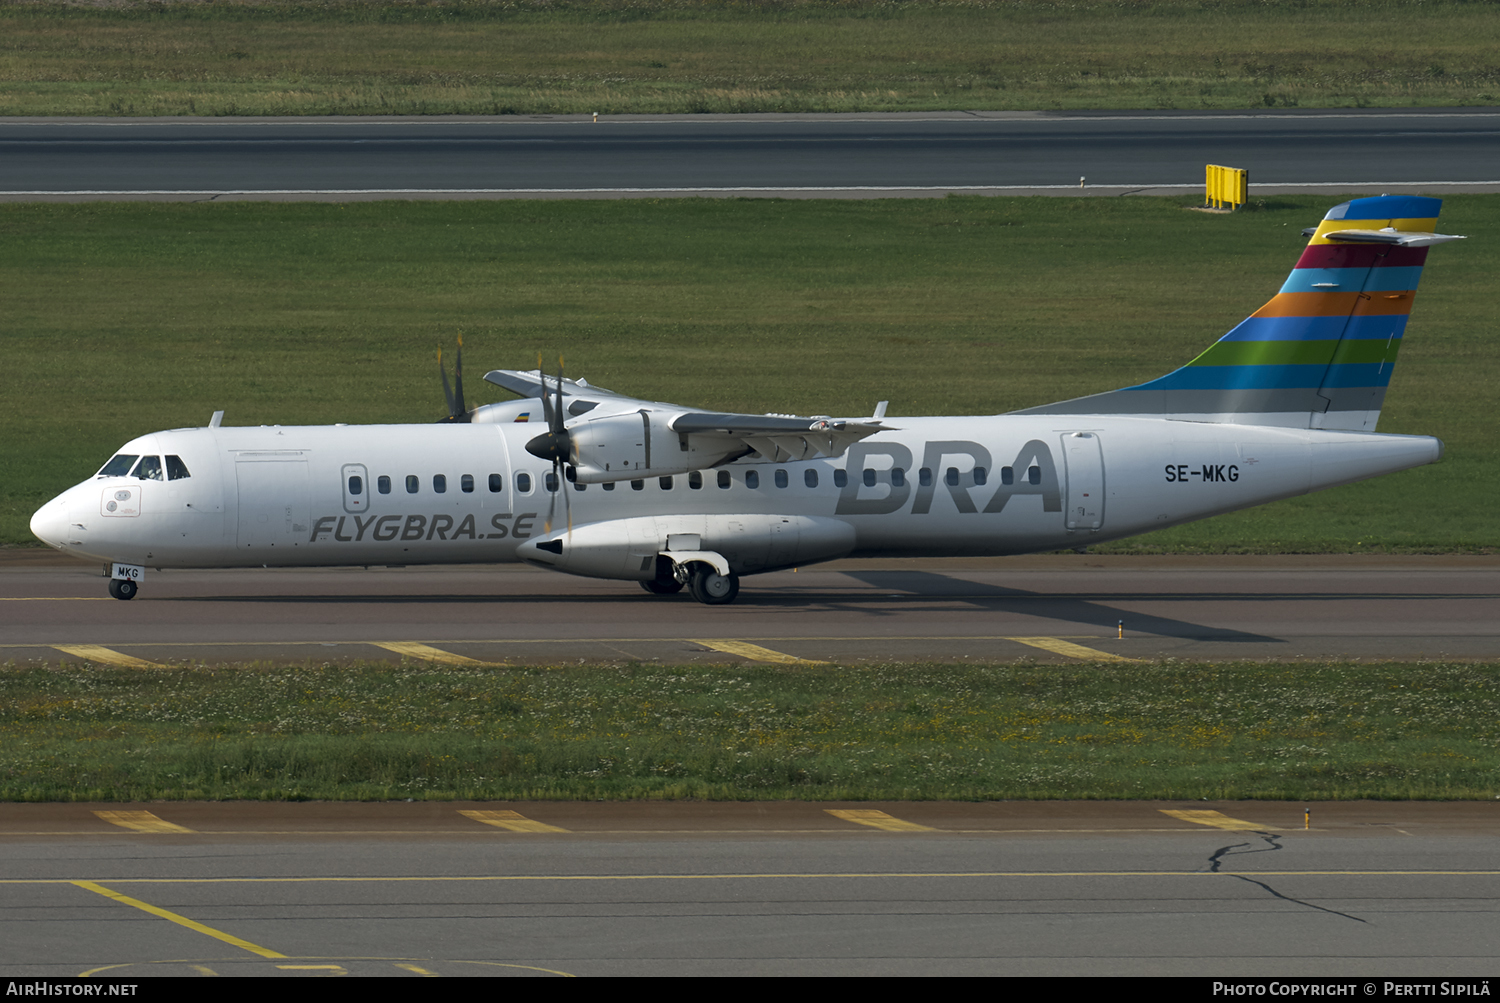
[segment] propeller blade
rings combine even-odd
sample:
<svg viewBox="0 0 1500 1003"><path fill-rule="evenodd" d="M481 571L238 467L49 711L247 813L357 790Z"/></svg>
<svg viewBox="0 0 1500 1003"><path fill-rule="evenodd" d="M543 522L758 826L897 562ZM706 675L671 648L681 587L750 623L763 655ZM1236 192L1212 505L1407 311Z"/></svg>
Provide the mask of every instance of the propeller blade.
<svg viewBox="0 0 1500 1003"><path fill-rule="evenodd" d="M439 369L446 400L447 402L450 420L457 412L454 394L450 387L442 360L442 350L440 345L437 351Z"/></svg>
<svg viewBox="0 0 1500 1003"><path fill-rule="evenodd" d="M456 420L467 420L468 411L463 389L462 376L462 336L460 332L457 341L458 345L455 372L455 393L457 400L457 409L453 409L453 403L450 399L450 411Z"/></svg>
<svg viewBox="0 0 1500 1003"><path fill-rule="evenodd" d="M552 415L556 425L549 423L549 429L556 434L565 434L565 417L563 407L563 392L562 388L563 378L563 358L559 356L559 367L556 386L556 401L552 411Z"/></svg>

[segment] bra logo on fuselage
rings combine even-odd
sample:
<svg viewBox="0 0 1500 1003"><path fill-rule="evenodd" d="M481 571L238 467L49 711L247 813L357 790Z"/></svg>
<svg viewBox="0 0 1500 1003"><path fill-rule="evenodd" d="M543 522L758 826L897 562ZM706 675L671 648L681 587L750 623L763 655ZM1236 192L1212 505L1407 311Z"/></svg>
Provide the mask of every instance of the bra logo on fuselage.
<svg viewBox="0 0 1500 1003"><path fill-rule="evenodd" d="M911 501L911 514L929 514L939 485L948 492L960 513L1000 513L1015 495L1041 495L1045 512L1062 512L1062 502L1056 466L1048 445L1038 439L1026 442L1010 466L1011 484L993 467L989 450L975 442L959 440L926 442L920 468L930 472L925 484L919 471L914 471L912 450L898 443L861 442L848 447L848 478L835 510L835 515L867 515L895 513ZM958 474L955 483L950 483L945 462L949 457L971 457L969 469ZM889 457L889 461L876 466L868 461L874 456ZM984 470L983 485L977 482L975 470ZM867 483L867 470L874 484ZM1034 466L1038 474L1029 475Z"/></svg>

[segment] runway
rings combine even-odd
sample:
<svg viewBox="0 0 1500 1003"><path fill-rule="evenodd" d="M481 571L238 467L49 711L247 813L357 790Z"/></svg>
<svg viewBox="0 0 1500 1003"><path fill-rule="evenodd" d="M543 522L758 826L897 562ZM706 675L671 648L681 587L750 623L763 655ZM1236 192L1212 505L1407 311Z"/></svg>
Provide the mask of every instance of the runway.
<svg viewBox="0 0 1500 1003"><path fill-rule="evenodd" d="M516 566L149 572L138 598L125 603L110 598L95 566L13 563L0 567L0 659L24 662L68 660L145 666L187 661L411 659L453 664L657 661L665 663L973 660L1258 659L1490 659L1500 656L1500 558L1452 556L1117 557L1071 554L1002 559L850 561L747 578L734 605L707 608L682 595L651 597L633 583L582 579Z"/></svg>
<svg viewBox="0 0 1500 1003"><path fill-rule="evenodd" d="M1500 109L1429 109L1396 111L1344 110L1221 113L1116 113L980 112L802 115L569 116L434 117L428 118L0 119L0 199L290 199L570 197L651 197L669 194L841 197L940 196L949 192L1001 194L1162 194L1201 189L1206 162L1247 168L1255 192L1379 190L1500 191Z"/></svg>
<svg viewBox="0 0 1500 1003"><path fill-rule="evenodd" d="M89 804L9 806L0 821L0 967L11 977L273 976L924 975L1116 975L1430 977L1450 979L1500 974L1494 922L1500 893L1494 804L1342 803L1307 806L1281 803L831 803L617 804L424 802L383 804Z"/></svg>

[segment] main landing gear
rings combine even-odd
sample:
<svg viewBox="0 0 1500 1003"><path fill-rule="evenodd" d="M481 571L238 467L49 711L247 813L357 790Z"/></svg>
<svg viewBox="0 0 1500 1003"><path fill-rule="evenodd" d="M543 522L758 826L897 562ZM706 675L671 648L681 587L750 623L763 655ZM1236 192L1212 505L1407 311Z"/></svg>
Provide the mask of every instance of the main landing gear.
<svg viewBox="0 0 1500 1003"><path fill-rule="evenodd" d="M114 598L122 600L129 600L135 597L138 591L138 586L136 582L126 579L111 579L109 585L110 595Z"/></svg>
<svg viewBox="0 0 1500 1003"><path fill-rule="evenodd" d="M711 567L703 564L697 564L693 566L688 585L692 595L701 603L712 605L730 604L736 597L739 590L739 577L733 574L721 575Z"/></svg>
<svg viewBox="0 0 1500 1003"><path fill-rule="evenodd" d="M666 595L675 594L686 588L697 601L709 605L721 605L733 602L739 592L739 577L731 573L723 575L711 564L699 560L678 564L665 557L660 558L655 579L640 582L641 588L654 595Z"/></svg>

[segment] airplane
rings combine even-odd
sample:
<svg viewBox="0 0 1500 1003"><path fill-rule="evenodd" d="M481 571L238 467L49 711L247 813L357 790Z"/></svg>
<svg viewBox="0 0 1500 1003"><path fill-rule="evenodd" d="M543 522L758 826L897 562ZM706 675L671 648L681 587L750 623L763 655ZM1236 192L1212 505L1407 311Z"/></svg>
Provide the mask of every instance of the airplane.
<svg viewBox="0 0 1500 1003"><path fill-rule="evenodd" d="M129 441L96 474L45 504L30 520L33 534L59 551L106 562L113 597L134 598L148 568L387 565L523 562L575 575L636 582L655 596L687 591L702 604L731 603L743 576L847 557L997 555L1080 548L1434 462L1444 453L1438 438L1374 432L1429 246L1464 238L1435 233L1441 199L1386 194L1338 204L1317 225L1287 281L1269 302L1184 366L1144 384L988 417L886 417L883 401L869 418L708 412L635 398L542 371L494 370L484 378L521 398L468 409L463 396L461 341L453 391L438 357L450 414L438 424L226 427L219 411L206 427L154 432Z"/></svg>

